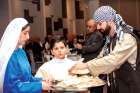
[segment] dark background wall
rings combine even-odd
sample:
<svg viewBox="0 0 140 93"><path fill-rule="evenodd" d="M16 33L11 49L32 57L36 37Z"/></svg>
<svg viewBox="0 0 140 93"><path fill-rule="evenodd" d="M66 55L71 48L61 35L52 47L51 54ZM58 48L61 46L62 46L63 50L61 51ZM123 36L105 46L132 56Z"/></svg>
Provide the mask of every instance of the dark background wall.
<svg viewBox="0 0 140 93"><path fill-rule="evenodd" d="M132 26L139 30L140 30L140 0L100 0L100 6L103 5L110 5L115 9L116 9L118 13L120 13L125 21Z"/></svg>
<svg viewBox="0 0 140 93"><path fill-rule="evenodd" d="M0 39L2 35L7 24L9 20L9 16L8 12L9 14L8 5L8 0L0 0L1 1L0 4Z"/></svg>

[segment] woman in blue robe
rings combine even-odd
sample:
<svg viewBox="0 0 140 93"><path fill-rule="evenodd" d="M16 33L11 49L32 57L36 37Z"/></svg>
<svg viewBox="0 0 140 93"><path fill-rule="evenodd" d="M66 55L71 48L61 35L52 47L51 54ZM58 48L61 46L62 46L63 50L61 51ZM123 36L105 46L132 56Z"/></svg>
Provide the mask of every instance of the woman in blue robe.
<svg viewBox="0 0 140 93"><path fill-rule="evenodd" d="M29 38L30 26L29 26L27 21L23 18L16 18L10 22L5 31L1 39L0 44L0 82L0 93L41 93L43 89L44 90L50 90L51 88L51 84L49 80L42 80L41 78L37 78L33 77L31 73L31 69L26 55L24 49L23 51L22 47Z"/></svg>
<svg viewBox="0 0 140 93"><path fill-rule="evenodd" d="M11 90L14 93L41 93L42 88L41 83L41 79L37 78L35 78L31 75L31 71L30 66L25 53L23 50L24 49L19 48L18 49L14 51L14 52L9 60L6 71L4 81L4 93L11 93Z"/></svg>

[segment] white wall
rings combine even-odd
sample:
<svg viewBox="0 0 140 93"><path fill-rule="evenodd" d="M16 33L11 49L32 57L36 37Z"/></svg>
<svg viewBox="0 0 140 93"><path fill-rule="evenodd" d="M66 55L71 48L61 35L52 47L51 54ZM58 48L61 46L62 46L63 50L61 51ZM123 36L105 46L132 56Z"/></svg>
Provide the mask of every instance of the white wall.
<svg viewBox="0 0 140 93"><path fill-rule="evenodd" d="M1 11L0 16L0 36L2 35L3 31L3 30L8 22L10 20L16 17L24 17L24 9L29 9L30 13L31 14L29 15L34 17L34 23L32 24L31 25L32 30L30 34L32 36L37 36L41 38L43 40L46 34L46 28L45 17L51 17L53 14L53 22L57 20L57 18L62 18L62 1L60 0L51 0L51 4L49 6L45 6L44 4L44 0L40 0L41 2L41 11L37 11L36 6L37 5L30 3L32 2L26 2L22 0L6 0L1 0L0 7L1 7L0 10ZM68 17L65 19L63 19L65 29L66 28L68 28L68 30L71 34L71 32L80 34L85 32L84 31L86 30L85 25L85 20L90 17L92 17L92 15L95 10L99 5L99 1L97 0L81 0L80 8L84 11L84 19L75 19L75 7L74 0L67 0L67 13ZM62 34L62 29L59 29L59 31L56 31L56 34ZM9 8L8 5L8 1L9 1ZM87 5L84 5L84 1L85 3ZM69 6L68 4L69 2Z"/></svg>
<svg viewBox="0 0 140 93"><path fill-rule="evenodd" d="M59 17L62 17L62 1L60 0L51 0L51 2L49 6L46 6L46 15L47 17L51 17L51 15L53 15L55 20L56 19Z"/></svg>
<svg viewBox="0 0 140 93"><path fill-rule="evenodd" d="M62 1L60 0L51 0L51 3L49 5L45 6L45 16L48 17L52 17L52 26L53 24L56 20L57 21L58 18L62 18ZM57 34L55 35L60 34L60 35L63 34L62 29L57 30L59 31L54 31L54 28L52 27L53 28L52 31L53 29L53 34Z"/></svg>
<svg viewBox="0 0 140 93"><path fill-rule="evenodd" d="M86 23L87 19L92 18L94 11L98 8L99 4L99 0L80 0L80 10L84 11L84 19L77 19L76 22L76 30L77 34L84 34L85 36L86 32Z"/></svg>
<svg viewBox="0 0 140 93"><path fill-rule="evenodd" d="M10 16L12 20L13 18L18 17L24 17L24 9L29 9L29 15L32 16L33 16L33 21L34 21L32 25L31 23L31 30L32 30L30 34L31 37L38 37L42 40L43 40L45 36L44 31L45 31L44 28L44 21L43 23L44 18L43 15L43 11L42 6L40 11L37 11L37 7L36 4L34 4L30 2L19 0L9 0L10 4L10 14L11 12Z"/></svg>
<svg viewBox="0 0 140 93"><path fill-rule="evenodd" d="M89 0L88 5L89 13L89 17L92 17L94 12L99 6L99 0Z"/></svg>

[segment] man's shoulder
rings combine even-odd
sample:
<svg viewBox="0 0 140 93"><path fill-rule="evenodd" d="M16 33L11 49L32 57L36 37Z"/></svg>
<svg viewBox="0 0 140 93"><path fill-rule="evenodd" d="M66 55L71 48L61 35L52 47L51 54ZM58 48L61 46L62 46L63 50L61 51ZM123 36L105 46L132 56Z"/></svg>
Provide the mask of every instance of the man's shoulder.
<svg viewBox="0 0 140 93"><path fill-rule="evenodd" d="M133 36L134 35L128 32L126 33L124 33L124 37L127 38L136 38Z"/></svg>
<svg viewBox="0 0 140 93"><path fill-rule="evenodd" d="M134 32L130 31L124 31L124 35L128 38L129 37L135 38L136 40L140 42L140 39L139 38Z"/></svg>

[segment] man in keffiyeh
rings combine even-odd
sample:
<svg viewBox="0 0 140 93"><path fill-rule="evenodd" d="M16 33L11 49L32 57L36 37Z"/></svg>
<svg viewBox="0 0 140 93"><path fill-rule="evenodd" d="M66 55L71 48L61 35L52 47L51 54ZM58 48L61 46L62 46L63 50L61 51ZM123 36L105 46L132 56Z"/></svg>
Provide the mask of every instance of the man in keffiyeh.
<svg viewBox="0 0 140 93"><path fill-rule="evenodd" d="M102 74L109 74L113 72L111 80L107 80L110 81L108 84L111 89L112 90L108 92L111 93L139 93L140 89L140 66L140 52L139 45L140 43L137 37L132 33L132 29L133 29L131 26L127 25L124 27L122 24L122 22L124 22L122 18L119 14L116 14L116 12L112 7L108 6L100 6L95 12L93 16L93 18L97 23L97 29L101 31L105 36L109 38L109 43L108 47L109 51L106 55L105 52L106 51L103 46L102 57L100 54L100 57L89 61L86 63L81 63L77 64L72 68L71 72L76 70L83 69L89 69L90 72L94 77L99 75Z"/></svg>

